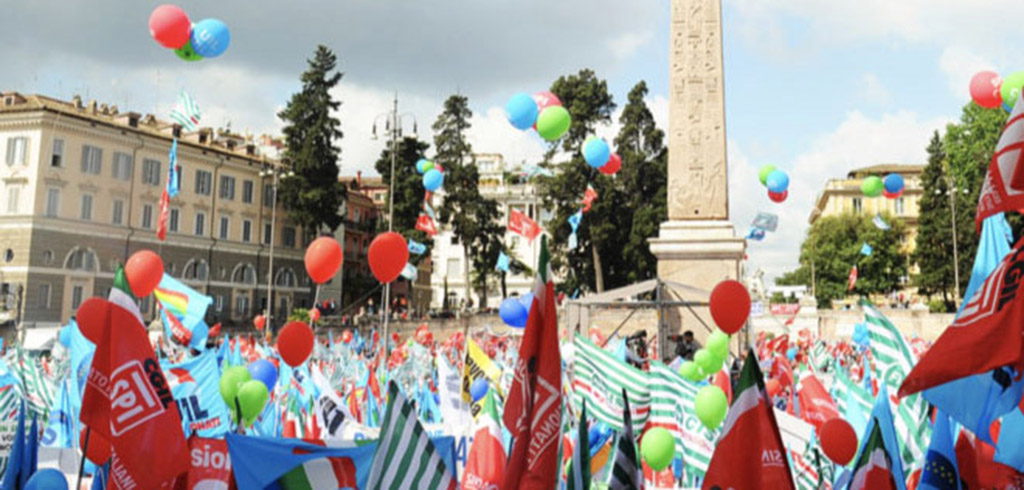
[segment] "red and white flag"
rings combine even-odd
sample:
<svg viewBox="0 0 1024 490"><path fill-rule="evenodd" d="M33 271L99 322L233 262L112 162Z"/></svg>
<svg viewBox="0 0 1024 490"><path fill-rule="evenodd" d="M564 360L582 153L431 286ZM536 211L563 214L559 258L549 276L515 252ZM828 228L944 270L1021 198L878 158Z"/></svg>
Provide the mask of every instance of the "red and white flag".
<svg viewBox="0 0 1024 490"><path fill-rule="evenodd" d="M584 194L583 201L582 200L583 208L583 212L588 212L591 208L593 203L598 197L596 190L589 184L588 184Z"/></svg>
<svg viewBox="0 0 1024 490"><path fill-rule="evenodd" d="M509 214L508 223L508 230L523 236L531 241L541 234L541 228L537 223L526 215L515 209L511 209Z"/></svg>
<svg viewBox="0 0 1024 490"><path fill-rule="evenodd" d="M165 187L161 197L157 230L157 236L160 241L164 241L166 237L169 214L169 193Z"/></svg>
<svg viewBox="0 0 1024 490"><path fill-rule="evenodd" d="M506 455L502 440L501 423L494 397L493 389L485 397L473 441L469 451L463 476L462 486L463 490L487 490L496 487L502 483L506 464Z"/></svg>
<svg viewBox="0 0 1024 490"><path fill-rule="evenodd" d="M976 231L980 233L983 221L988 217L1000 212L1017 210L1024 207L1024 105L1019 98L1005 126L994 152L980 193L976 216Z"/></svg>
<svg viewBox="0 0 1024 490"><path fill-rule="evenodd" d="M505 490L524 489L555 489L558 466L558 450L561 428L562 378L555 303L555 296L546 237L542 237L532 306L519 349L519 356L514 368L514 378L504 409L504 422L514 441L501 488Z"/></svg>
<svg viewBox="0 0 1024 490"><path fill-rule="evenodd" d="M805 372L800 381L799 397L800 405L800 416L807 422L811 424L820 432L822 424L826 421L839 416L838 408L833 400L818 378L812 372Z"/></svg>
<svg viewBox="0 0 1024 490"><path fill-rule="evenodd" d="M856 282L858 278L858 269L855 264L851 269L849 274L848 281L848 290L851 291L854 289Z"/></svg>
<svg viewBox="0 0 1024 490"><path fill-rule="evenodd" d="M432 236L437 234L436 226L433 219L429 216L425 214L420 214L417 220L415 227L416 230L422 231Z"/></svg>

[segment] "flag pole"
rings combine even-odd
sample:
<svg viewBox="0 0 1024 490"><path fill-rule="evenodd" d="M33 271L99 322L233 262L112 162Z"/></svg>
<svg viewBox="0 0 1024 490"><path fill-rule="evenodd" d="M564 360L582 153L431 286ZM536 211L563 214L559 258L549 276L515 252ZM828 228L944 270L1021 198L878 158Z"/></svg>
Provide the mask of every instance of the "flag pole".
<svg viewBox="0 0 1024 490"><path fill-rule="evenodd" d="M87 451L89 444L91 432L91 427L86 426L86 430L82 450L82 458L80 461L76 484L75 489L80 489L84 472L84 468L86 459Z"/></svg>

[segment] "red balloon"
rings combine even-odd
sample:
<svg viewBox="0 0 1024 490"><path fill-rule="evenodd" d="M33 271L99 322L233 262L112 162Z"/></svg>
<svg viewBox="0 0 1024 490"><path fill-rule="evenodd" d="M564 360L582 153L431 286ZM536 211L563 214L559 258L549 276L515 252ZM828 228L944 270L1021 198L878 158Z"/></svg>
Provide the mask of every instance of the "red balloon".
<svg viewBox="0 0 1024 490"><path fill-rule="evenodd" d="M382 283L389 283L395 280L400 274L408 261L409 253L407 242L400 234L393 232L386 232L378 235L370 244L368 254L368 259L371 270L375 277Z"/></svg>
<svg viewBox="0 0 1024 490"><path fill-rule="evenodd" d="M167 48L174 49L180 48L190 41L191 29L191 23L186 13L180 7L166 4L157 7L151 14L149 21L149 27L151 35L158 43Z"/></svg>
<svg viewBox="0 0 1024 490"><path fill-rule="evenodd" d="M1001 90L1002 80L998 73L990 71L981 71L974 75L970 82L970 95L975 103L984 108L999 108L1002 104Z"/></svg>
<svg viewBox="0 0 1024 490"><path fill-rule="evenodd" d="M133 294L140 298L150 295L159 284L164 274L164 265L161 258L155 253L150 250L140 250L132 255L125 264L124 269L125 275Z"/></svg>
<svg viewBox="0 0 1024 490"><path fill-rule="evenodd" d="M621 160L620 156L616 153L612 153L609 158L606 164L598 169L601 173L608 175L612 175L618 172L621 168Z"/></svg>
<svg viewBox="0 0 1024 490"><path fill-rule="evenodd" d="M102 340L104 330L110 323L111 312L110 309L111 303L105 299L97 297L93 297L84 301L79 307L75 316L78 327L82 334L88 339L95 344L99 344Z"/></svg>
<svg viewBox="0 0 1024 490"><path fill-rule="evenodd" d="M532 96L538 107L538 114L542 112L545 108L553 106L561 106L562 104L559 98L551 92L546 91L536 93Z"/></svg>
<svg viewBox="0 0 1024 490"><path fill-rule="evenodd" d="M782 390L781 385L778 380L774 379L768 379L766 382L766 390L770 396L775 396L779 394Z"/></svg>
<svg viewBox="0 0 1024 490"><path fill-rule="evenodd" d="M784 202L788 196L788 190L779 193L768 191L768 196L773 202L780 203Z"/></svg>
<svg viewBox="0 0 1024 490"><path fill-rule="evenodd" d="M110 459L112 452L111 443L107 440L99 433L95 431L89 431L89 440L87 450L85 452L85 440L86 430L80 431L80 438L79 443L88 460L97 465L103 465Z"/></svg>
<svg viewBox="0 0 1024 490"><path fill-rule="evenodd" d="M312 308L309 312L309 314L311 322L318 322L321 317L321 313L319 309L317 308Z"/></svg>
<svg viewBox="0 0 1024 490"><path fill-rule="evenodd" d="M258 330L263 330L266 322L266 318L262 315L256 315L253 320L254 327Z"/></svg>
<svg viewBox="0 0 1024 490"><path fill-rule="evenodd" d="M341 247L335 239L331 237L324 236L314 240L307 249L305 255L305 265L307 272L316 284L323 284L330 280L342 265L343 255Z"/></svg>
<svg viewBox="0 0 1024 490"><path fill-rule="evenodd" d="M281 359L291 367L297 367L306 361L312 353L314 345L314 334L308 324L298 321L293 321L285 325L278 335L277 344Z"/></svg>
<svg viewBox="0 0 1024 490"><path fill-rule="evenodd" d="M899 192L895 193L890 193L887 191L883 189L882 193L884 197L888 198L889 199L894 199L898 198L903 195L904 190L902 188Z"/></svg>
<svg viewBox="0 0 1024 490"><path fill-rule="evenodd" d="M353 334L351 330L346 330L342 333L341 338L342 342L347 344L351 342L353 339Z"/></svg>
<svg viewBox="0 0 1024 490"><path fill-rule="evenodd" d="M736 333L746 323L751 307L751 298L743 284L734 280L724 280L717 285L711 293L709 301L709 308L713 319L721 330L730 335Z"/></svg>
<svg viewBox="0 0 1024 490"><path fill-rule="evenodd" d="M826 421L821 427L821 433L820 438L822 449L829 458L836 463L841 465L845 465L849 463L855 455L858 448L858 442L856 434L851 425L843 419L837 417Z"/></svg>

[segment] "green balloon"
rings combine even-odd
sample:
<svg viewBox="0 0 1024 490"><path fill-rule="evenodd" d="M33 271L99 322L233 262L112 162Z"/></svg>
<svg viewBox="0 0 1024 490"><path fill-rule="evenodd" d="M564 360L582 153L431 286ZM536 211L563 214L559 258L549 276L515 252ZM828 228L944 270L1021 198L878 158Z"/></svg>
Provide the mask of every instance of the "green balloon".
<svg viewBox="0 0 1024 490"><path fill-rule="evenodd" d="M238 400L241 407L242 415L244 422L246 426L251 425L262 411L269 397L269 393L265 384L258 380L251 380L242 384L237 394Z"/></svg>
<svg viewBox="0 0 1024 490"><path fill-rule="evenodd" d="M712 375L721 369L722 359L720 359L706 349L699 349L694 356L694 361L701 369L705 375Z"/></svg>
<svg viewBox="0 0 1024 490"><path fill-rule="evenodd" d="M725 394L722 389L715 385L709 385L701 388L698 392L695 399L695 411L702 424L710 430L715 430L720 426L726 415L728 402Z"/></svg>
<svg viewBox="0 0 1024 490"><path fill-rule="evenodd" d="M669 431L662 427L654 427L644 432L641 442L641 453L650 468L655 471L660 471L667 467L673 461L675 454L675 442L673 437Z"/></svg>
<svg viewBox="0 0 1024 490"><path fill-rule="evenodd" d="M686 361L679 367L679 375L691 381L697 382L705 378L704 374L701 371L699 366L694 361Z"/></svg>
<svg viewBox="0 0 1024 490"><path fill-rule="evenodd" d="M767 178L769 174L773 171L777 169L777 167L768 163L767 165L762 166L759 172L759 179L762 185L767 185Z"/></svg>
<svg viewBox="0 0 1024 490"><path fill-rule="evenodd" d="M242 384L251 380L251 375L247 368L243 366L233 366L224 370L220 379L219 388L222 398L229 407L231 412L235 411L234 401Z"/></svg>
<svg viewBox="0 0 1024 490"><path fill-rule="evenodd" d="M1009 107L1011 111L1016 103L1019 96L1024 85L1024 71L1017 71L1004 78L1000 90L1003 102Z"/></svg>
<svg viewBox="0 0 1024 490"><path fill-rule="evenodd" d="M884 182L879 176L869 176L862 182L861 189L863 194L868 197L875 197L880 196L884 188Z"/></svg>
<svg viewBox="0 0 1024 490"><path fill-rule="evenodd" d="M725 360L728 354L730 336L719 330L717 330L708 337L706 349L720 359Z"/></svg>
<svg viewBox="0 0 1024 490"><path fill-rule="evenodd" d="M435 165L433 161L428 160L423 164L423 168L422 173L425 173L430 170L435 168Z"/></svg>
<svg viewBox="0 0 1024 490"><path fill-rule="evenodd" d="M571 124L571 117L568 111L562 106L548 106L539 116L536 125L536 129L539 135L547 141L555 141L562 137L568 130Z"/></svg>
<svg viewBox="0 0 1024 490"><path fill-rule="evenodd" d="M187 43L180 48L174 50L175 54L181 59L185 61L192 62L199 61L205 58L194 51L191 44L191 39Z"/></svg>

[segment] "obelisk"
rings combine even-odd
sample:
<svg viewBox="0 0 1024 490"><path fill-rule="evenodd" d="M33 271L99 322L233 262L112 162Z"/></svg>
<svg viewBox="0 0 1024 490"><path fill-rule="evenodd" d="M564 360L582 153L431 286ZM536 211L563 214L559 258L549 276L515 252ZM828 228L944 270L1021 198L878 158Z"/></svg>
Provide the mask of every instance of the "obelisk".
<svg viewBox="0 0 1024 490"><path fill-rule="evenodd" d="M671 13L668 167L668 221L661 224L658 237L650 240L651 251L658 258L658 274L661 279L685 284L709 291L721 280L739 278L741 261L745 251L745 240L736 237L729 219L724 99L721 0L672 0ZM707 336L707 330L688 312L674 308L668 316L668 329L676 333L681 328L693 330L699 339ZM713 328L707 309L696 309L697 313ZM684 299L706 301L707 297L702 298L680 292ZM663 332L659 337L659 344L667 347Z"/></svg>

